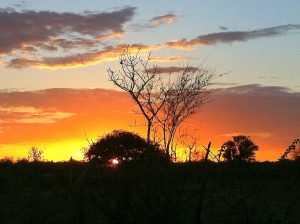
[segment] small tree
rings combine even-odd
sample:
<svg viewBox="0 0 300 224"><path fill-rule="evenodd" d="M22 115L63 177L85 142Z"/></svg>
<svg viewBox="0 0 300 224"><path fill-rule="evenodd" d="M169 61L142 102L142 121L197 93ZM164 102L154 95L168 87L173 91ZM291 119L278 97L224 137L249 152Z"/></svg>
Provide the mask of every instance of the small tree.
<svg viewBox="0 0 300 224"><path fill-rule="evenodd" d="M249 136L246 136L240 135L238 136L233 136L233 140L228 141L224 143L221 147L221 149L223 152L222 157L223 155L224 160L228 162L237 161L241 161L250 162L255 161L255 154L259 147L251 140Z"/></svg>
<svg viewBox="0 0 300 224"><path fill-rule="evenodd" d="M179 143L184 147L184 153L186 157L186 162L197 161L203 160L205 156L205 152L200 150L199 137L199 136L196 129L191 130L186 128L187 129L183 129L179 130L179 133L176 139L178 139Z"/></svg>
<svg viewBox="0 0 300 224"><path fill-rule="evenodd" d="M108 165L112 162L116 162L117 163L125 161L153 160L157 160L164 159L164 155L160 149L158 144L148 142L143 138L136 134L131 132L120 130L116 130L100 138L95 142L90 145L88 150L86 151L85 156L89 161L96 161Z"/></svg>
<svg viewBox="0 0 300 224"><path fill-rule="evenodd" d="M27 158L29 162L39 162L43 160L43 151L38 149L37 147L33 147L29 150Z"/></svg>

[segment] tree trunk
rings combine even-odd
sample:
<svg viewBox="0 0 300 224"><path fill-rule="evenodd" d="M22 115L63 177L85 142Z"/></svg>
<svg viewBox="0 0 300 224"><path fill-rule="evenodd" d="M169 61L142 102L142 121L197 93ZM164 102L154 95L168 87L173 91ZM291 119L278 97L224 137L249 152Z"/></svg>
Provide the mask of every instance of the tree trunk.
<svg viewBox="0 0 300 224"><path fill-rule="evenodd" d="M150 139L151 131L152 121L150 120L148 120L147 127L147 142L150 143Z"/></svg>

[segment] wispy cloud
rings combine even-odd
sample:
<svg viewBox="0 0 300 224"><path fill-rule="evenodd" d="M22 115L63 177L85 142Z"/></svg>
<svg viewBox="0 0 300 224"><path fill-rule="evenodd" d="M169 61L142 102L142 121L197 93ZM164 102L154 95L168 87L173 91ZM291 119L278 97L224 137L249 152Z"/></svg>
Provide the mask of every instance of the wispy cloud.
<svg viewBox="0 0 300 224"><path fill-rule="evenodd" d="M223 31L228 31L228 27L223 26L219 26L219 29Z"/></svg>
<svg viewBox="0 0 300 224"><path fill-rule="evenodd" d="M150 29L155 28L162 25L167 24L171 24L176 22L179 18L179 16L175 14L171 13L167 14L166 14L159 16L153 17L153 18L144 23L137 23L132 25L131 27L136 31L143 31L147 29Z"/></svg>
<svg viewBox="0 0 300 224"><path fill-rule="evenodd" d="M170 24L176 22L178 18L178 16L174 14L170 13L165 15L155 17L150 20L150 24L153 26L156 26L164 24Z"/></svg>
<svg viewBox="0 0 300 224"><path fill-rule="evenodd" d="M195 58L183 56L173 56L167 57L155 56L151 56L150 59L151 61L160 62L170 62L185 61L189 61L194 59Z"/></svg>
<svg viewBox="0 0 300 224"><path fill-rule="evenodd" d="M122 52L129 46L127 45L118 45L114 46L109 46L104 49L99 51L83 53L72 55L60 57L45 57L40 59L36 59L16 58L11 60L7 65L7 67L20 69L26 67L42 68L51 69L62 69L79 67L96 64L107 61L117 60ZM130 53L135 53L139 50L141 52L145 52L161 48L158 46L150 46L135 44L136 45L131 45L129 49Z"/></svg>
<svg viewBox="0 0 300 224"><path fill-rule="evenodd" d="M48 123L48 124L52 123L56 123L57 120L59 120L71 117L75 115L75 113L63 112L58 111L54 108L38 108L31 106L0 106L0 116L2 123L28 123L26 124L33 123L31 124L38 123Z"/></svg>
<svg viewBox="0 0 300 224"><path fill-rule="evenodd" d="M256 39L268 37L272 37L286 34L290 31L296 30L300 30L300 25L288 24L290 25L285 25L260 29L253 30L249 31L230 31L214 33L199 36L190 40L186 39L176 40L167 42L166 45L171 48L175 48L189 50L193 48L198 46L213 45L221 43L243 42L246 41Z"/></svg>
<svg viewBox="0 0 300 224"><path fill-rule="evenodd" d="M194 72L198 70L200 68L194 67L182 67L173 66L169 67L156 67L146 70L150 73L162 74L165 73L165 74L170 73L179 73L184 71L189 72Z"/></svg>

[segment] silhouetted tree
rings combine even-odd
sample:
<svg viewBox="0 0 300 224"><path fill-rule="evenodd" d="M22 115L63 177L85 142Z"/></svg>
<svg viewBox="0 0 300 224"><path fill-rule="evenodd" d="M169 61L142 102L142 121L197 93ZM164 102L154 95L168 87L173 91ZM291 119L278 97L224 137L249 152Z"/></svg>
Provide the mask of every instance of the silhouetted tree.
<svg viewBox="0 0 300 224"><path fill-rule="evenodd" d="M217 77L214 71L209 70L200 68L195 69L191 69L187 65L182 71L177 74L176 79L170 80L168 84L169 88L167 88L165 100L160 113L156 116L156 118L161 126L163 136L163 140L165 151L168 156L170 152L171 145L176 135L176 133L181 124L185 121L191 116L196 113L196 111L208 101L209 93L206 88L213 84L213 80Z"/></svg>
<svg viewBox="0 0 300 224"><path fill-rule="evenodd" d="M291 155L293 160L300 160L300 145L297 146L299 147L296 147L292 154L293 155Z"/></svg>
<svg viewBox="0 0 300 224"><path fill-rule="evenodd" d="M288 147L283 154L279 160L283 160L287 159L290 154L290 153L297 154L297 152L295 152L295 150L298 143L299 145L300 141L300 138L298 138L294 140L290 146L288 146Z"/></svg>
<svg viewBox="0 0 300 224"><path fill-rule="evenodd" d="M187 129L182 129L177 132L179 132L177 137L176 138L177 141L178 139L178 143L176 142L175 146L177 146L179 142L182 145L183 149L182 149L184 153L186 158L186 162L197 161L204 160L205 156L205 151L200 150L199 138L199 134L198 134L196 129L191 130L186 128ZM178 150L177 147L172 147L171 149L173 154Z"/></svg>
<svg viewBox="0 0 300 224"><path fill-rule="evenodd" d="M150 142L148 142L143 138L136 134L131 132L120 130L116 130L111 133L104 136L98 139L98 141L94 142L90 145L88 150L86 151L85 156L89 161L97 161L103 164L109 165L109 163L119 163L125 161L156 160L164 160L165 156L160 149L158 144Z"/></svg>
<svg viewBox="0 0 300 224"><path fill-rule="evenodd" d="M249 136L246 136L241 135L237 136L233 136L233 140L228 141L224 143L221 147L221 149L223 152L222 157L223 155L224 160L228 162L235 161L241 161L250 162L255 161L255 154L258 149L258 146L251 140Z"/></svg>
<svg viewBox="0 0 300 224"><path fill-rule="evenodd" d="M147 121L147 142L150 142L151 130L155 118L164 103L167 96L169 95L165 93L169 91L161 83L161 77L157 70L155 65L150 71L148 68L148 63L150 59L150 54L144 59L139 56L139 50L137 50L135 54L130 53L130 49L126 48L120 57L119 62L121 66L121 71L116 72L111 69L107 69L110 80L117 86L121 89L128 93L137 105L140 111L135 113L141 114Z"/></svg>
<svg viewBox="0 0 300 224"><path fill-rule="evenodd" d="M213 81L216 76L214 71L201 68L192 68L187 66L174 75L166 74L161 73L157 67L149 68L148 63L150 59L150 54L146 59L142 59L139 55L139 51L134 55L130 54L129 48L122 53L120 59L121 71L118 72L108 69L109 79L117 86L121 89L130 94L130 95L137 105L139 109L138 113L143 115L147 122L147 141L150 142L151 135L151 131L155 130L159 127L164 149L167 155L170 156L170 148L179 127L183 122L197 111L197 109L207 102L208 97L207 87L212 85Z"/></svg>
<svg viewBox="0 0 300 224"><path fill-rule="evenodd" d="M43 151L38 149L37 147L33 147L29 150L27 158L29 162L38 162L42 161L43 157Z"/></svg>

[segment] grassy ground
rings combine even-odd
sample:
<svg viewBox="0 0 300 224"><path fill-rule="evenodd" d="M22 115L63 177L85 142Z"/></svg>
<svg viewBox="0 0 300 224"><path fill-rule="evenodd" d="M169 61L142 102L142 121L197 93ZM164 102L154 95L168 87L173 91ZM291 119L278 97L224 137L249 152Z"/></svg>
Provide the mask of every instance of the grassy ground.
<svg viewBox="0 0 300 224"><path fill-rule="evenodd" d="M13 163L0 163L0 224L5 223L106 223L197 223L196 217L198 206L202 204L201 214L203 223L300 223L300 163L294 162L266 163L240 164L210 164L206 166L202 163L176 164L131 164L115 169L103 169L97 166L79 163Z"/></svg>

